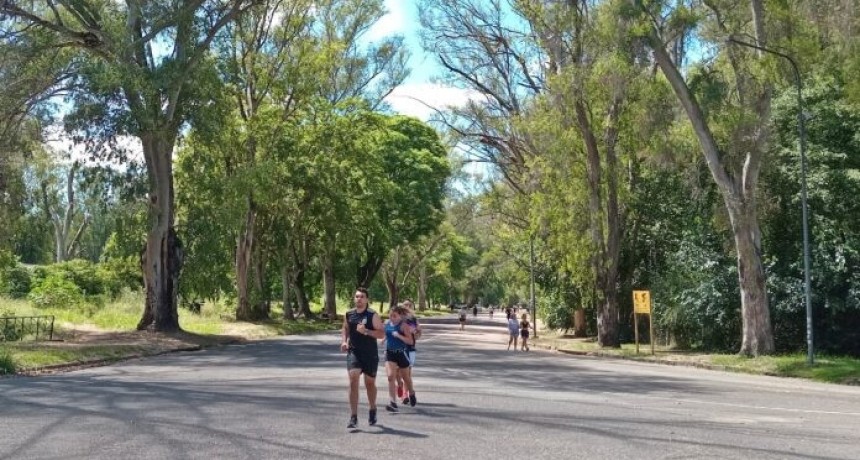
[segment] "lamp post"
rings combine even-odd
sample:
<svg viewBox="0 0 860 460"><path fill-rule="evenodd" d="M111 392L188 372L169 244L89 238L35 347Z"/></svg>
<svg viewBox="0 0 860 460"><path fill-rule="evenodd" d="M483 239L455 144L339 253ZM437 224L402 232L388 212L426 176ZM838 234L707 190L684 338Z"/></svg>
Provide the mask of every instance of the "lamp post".
<svg viewBox="0 0 860 460"><path fill-rule="evenodd" d="M811 297L810 266L809 232L808 227L807 178L806 138L805 121L803 112L802 81L797 64L792 57L781 52L729 37L726 41L742 46L758 50L784 58L791 64L795 81L798 110L798 126L801 169L801 195L802 219L804 274L804 292L806 315L807 354L807 365L814 365L813 339Z"/></svg>

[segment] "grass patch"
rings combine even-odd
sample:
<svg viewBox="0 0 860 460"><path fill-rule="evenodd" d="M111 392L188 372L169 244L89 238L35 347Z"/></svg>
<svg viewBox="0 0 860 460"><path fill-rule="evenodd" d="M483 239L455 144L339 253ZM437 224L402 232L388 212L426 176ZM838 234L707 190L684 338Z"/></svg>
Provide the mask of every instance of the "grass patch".
<svg viewBox="0 0 860 460"><path fill-rule="evenodd" d="M846 357L817 356L813 366L808 366L806 362L807 357L804 353L778 356L767 356L751 358L735 355L712 355L712 363L742 372L789 377L803 378L823 382L845 384L860 385L860 360Z"/></svg>
<svg viewBox="0 0 860 460"><path fill-rule="evenodd" d="M33 369L54 365L103 360L116 360L137 354L144 354L147 347L136 345L103 345L83 346L71 348L46 347L35 344L22 344L7 345L7 350L12 357L16 370Z"/></svg>
<svg viewBox="0 0 860 460"><path fill-rule="evenodd" d="M805 354L796 354L750 358L734 354L714 354L685 351L663 346L655 347L656 355L650 355L650 344L640 344L640 354L635 353L635 344L626 343L615 349L601 348L591 339L574 339L565 337L558 333L542 333L539 339L532 339L533 344L551 347L558 350L580 352L603 356L614 356L637 360L722 368L730 371L761 375L800 378L829 383L860 385L860 359L845 357L817 356L813 367L807 366Z"/></svg>

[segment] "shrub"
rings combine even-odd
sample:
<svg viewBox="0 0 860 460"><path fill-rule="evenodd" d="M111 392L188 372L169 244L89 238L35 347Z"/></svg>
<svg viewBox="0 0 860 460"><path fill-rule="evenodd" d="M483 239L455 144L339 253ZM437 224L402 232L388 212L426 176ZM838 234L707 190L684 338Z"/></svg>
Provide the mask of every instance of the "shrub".
<svg viewBox="0 0 860 460"><path fill-rule="evenodd" d="M74 283L63 276L59 273L52 273L45 278L38 280L35 284L28 297L35 307L40 308L52 308L67 309L77 307L84 303L84 296L82 290Z"/></svg>
<svg viewBox="0 0 860 460"><path fill-rule="evenodd" d="M17 257L8 251L0 250L0 294L16 298L24 297L30 291L31 281L30 272L24 267L19 265Z"/></svg>
<svg viewBox="0 0 860 460"><path fill-rule="evenodd" d="M45 280L49 278L61 278L71 283L78 288L81 294L89 296L101 295L109 292L108 283L98 269L98 265L85 260L77 259L37 268L34 272L35 285L40 285Z"/></svg>
<svg viewBox="0 0 860 460"><path fill-rule="evenodd" d="M16 367L13 358L8 350L4 348L0 348L0 375L9 374L14 374L16 371Z"/></svg>
<svg viewBox="0 0 860 460"><path fill-rule="evenodd" d="M112 297L117 297L124 287L134 291L138 291L142 289L143 285L143 278L140 264L137 257L133 256L123 257L110 258L106 260L99 265L99 273L107 285Z"/></svg>
<svg viewBox="0 0 860 460"><path fill-rule="evenodd" d="M0 294L8 295L13 298L25 298L30 291L31 287L31 275L29 270L25 266L17 265L0 272Z"/></svg>
<svg viewBox="0 0 860 460"><path fill-rule="evenodd" d="M5 341L14 341L20 339L18 332L14 327L13 323L3 321L5 322L0 323L0 342ZM11 317L15 316L15 311L5 310L0 312L0 317ZM2 374L2 364L0 364L0 374ZM0 356L0 360L2 360L2 356Z"/></svg>

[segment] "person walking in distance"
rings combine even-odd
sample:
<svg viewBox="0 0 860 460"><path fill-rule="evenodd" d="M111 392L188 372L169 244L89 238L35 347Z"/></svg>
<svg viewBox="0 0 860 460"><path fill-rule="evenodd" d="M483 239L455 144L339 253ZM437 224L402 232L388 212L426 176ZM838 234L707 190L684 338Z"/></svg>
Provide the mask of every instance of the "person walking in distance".
<svg viewBox="0 0 860 460"><path fill-rule="evenodd" d="M509 336L508 349L509 351L512 343L516 352L519 333L519 323L517 320L515 315L511 314L508 318L507 322L509 331Z"/></svg>
<svg viewBox="0 0 860 460"><path fill-rule="evenodd" d="M407 325L406 333L411 335L413 341L413 345L407 345L407 356L409 360L410 366L404 369L399 369L397 384L397 397L402 399L404 405L408 404L414 407L417 402L414 389L414 377L412 371L414 368L416 356L416 348L417 340L422 336L422 331L417 318L414 313L414 307L411 299L406 299L403 304L405 311L405 315L402 320ZM413 390L410 394L404 383L404 379L407 375L412 380Z"/></svg>
<svg viewBox="0 0 860 460"><path fill-rule="evenodd" d="M467 314L465 306L460 308L459 315L460 330L463 331L466 322Z"/></svg>
<svg viewBox="0 0 860 460"><path fill-rule="evenodd" d="M384 326L386 345L386 370L388 381L390 401L385 410L391 412L399 412L396 393L396 382L401 371L409 368L410 364L407 354L407 346L415 344L411 333L407 331L408 327L403 321L406 311L403 306L397 306L389 311L389 317ZM405 372L401 375L405 386L410 395L415 395L410 374Z"/></svg>
<svg viewBox="0 0 860 460"><path fill-rule="evenodd" d="M522 351L529 351L530 349L528 345L530 323L528 320L528 315L525 313L523 313L521 319L520 325L521 348Z"/></svg>
<svg viewBox="0 0 860 460"><path fill-rule="evenodd" d="M384 338L384 330L380 316L374 311L368 307L369 301L367 289L360 287L355 290L354 299L355 307L346 313L342 329L341 351L347 353L347 367L349 379L349 405L351 413L347 428L355 428L357 424L357 410L359 394L359 378L363 373L369 408L369 424L374 426L377 422L377 412L376 408L377 388L375 382L379 360L377 340Z"/></svg>

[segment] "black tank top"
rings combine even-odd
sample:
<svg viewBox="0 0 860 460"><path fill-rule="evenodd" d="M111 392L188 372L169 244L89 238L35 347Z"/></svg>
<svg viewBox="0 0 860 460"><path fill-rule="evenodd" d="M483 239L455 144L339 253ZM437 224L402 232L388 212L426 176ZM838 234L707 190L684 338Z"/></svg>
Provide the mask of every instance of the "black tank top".
<svg viewBox="0 0 860 460"><path fill-rule="evenodd" d="M373 317L375 313L372 309L368 308L363 312L359 313L356 309L349 310L346 315L349 331L349 348L357 353L364 354L374 354L378 353L377 340L373 336L361 334L357 332L357 325L363 322L368 330L373 330Z"/></svg>

